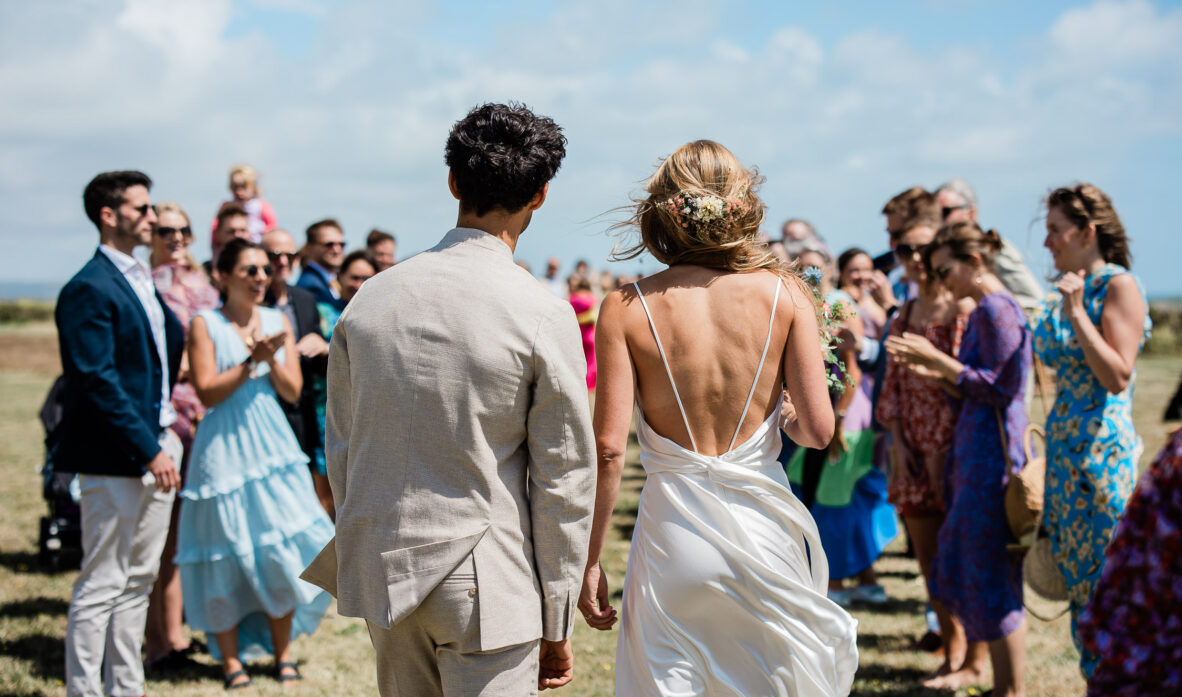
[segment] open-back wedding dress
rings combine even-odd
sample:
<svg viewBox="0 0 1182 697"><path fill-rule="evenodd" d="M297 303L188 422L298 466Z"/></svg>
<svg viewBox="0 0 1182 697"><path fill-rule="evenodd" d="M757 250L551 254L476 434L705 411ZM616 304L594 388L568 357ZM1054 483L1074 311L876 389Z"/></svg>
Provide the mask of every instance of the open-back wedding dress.
<svg viewBox="0 0 1182 697"><path fill-rule="evenodd" d="M781 444L778 430L779 406L744 443L735 445L766 359L780 286L778 281L768 336L745 407L727 453L712 456L699 453L649 308L637 288L694 450L687 449L653 431L640 411L638 432L642 463L648 477L642 494L625 581L616 673L617 697L733 696L738 697L828 697L848 695L857 666L856 621L826 597L828 566L813 518L792 492L777 457Z"/></svg>

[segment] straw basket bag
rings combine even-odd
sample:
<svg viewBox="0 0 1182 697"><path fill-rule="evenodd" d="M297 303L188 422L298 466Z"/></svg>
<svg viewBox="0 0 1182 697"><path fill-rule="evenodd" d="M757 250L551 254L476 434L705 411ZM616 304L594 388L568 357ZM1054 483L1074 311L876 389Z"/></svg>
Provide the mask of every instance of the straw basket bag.
<svg viewBox="0 0 1182 697"><path fill-rule="evenodd" d="M1034 532L1043 509L1046 463L1045 456L1036 455L1032 445L1032 437L1036 434L1045 439L1043 429L1031 423L1026 429L1023 440L1026 462L1022 471L1016 474L1011 473L1005 491L1005 509L1008 524L1015 539L1020 541ZM1007 448L1006 452L1007 468L1009 464ZM1003 428L1003 447L1005 442Z"/></svg>

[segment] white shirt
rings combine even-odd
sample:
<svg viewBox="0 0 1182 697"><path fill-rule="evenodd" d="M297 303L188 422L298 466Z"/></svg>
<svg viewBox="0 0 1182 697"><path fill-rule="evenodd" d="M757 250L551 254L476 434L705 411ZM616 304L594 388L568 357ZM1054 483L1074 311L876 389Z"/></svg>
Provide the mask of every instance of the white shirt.
<svg viewBox="0 0 1182 697"><path fill-rule="evenodd" d="M99 245L98 250L106 255L124 276L138 297L150 324L162 370L160 425L162 429L172 425L178 417L170 401L169 367L166 344L164 312L156 296L155 288L149 268L141 261L106 245Z"/></svg>

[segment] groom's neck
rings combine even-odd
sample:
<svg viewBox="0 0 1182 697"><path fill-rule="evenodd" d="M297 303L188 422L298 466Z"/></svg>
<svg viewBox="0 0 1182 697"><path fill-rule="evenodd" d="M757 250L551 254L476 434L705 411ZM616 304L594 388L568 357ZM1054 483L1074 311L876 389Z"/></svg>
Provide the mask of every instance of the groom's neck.
<svg viewBox="0 0 1182 697"><path fill-rule="evenodd" d="M498 211L492 211L482 216L460 210L455 226L480 230L502 240L513 252L520 236L529 222L532 212L528 207L513 213L507 213L502 210Z"/></svg>

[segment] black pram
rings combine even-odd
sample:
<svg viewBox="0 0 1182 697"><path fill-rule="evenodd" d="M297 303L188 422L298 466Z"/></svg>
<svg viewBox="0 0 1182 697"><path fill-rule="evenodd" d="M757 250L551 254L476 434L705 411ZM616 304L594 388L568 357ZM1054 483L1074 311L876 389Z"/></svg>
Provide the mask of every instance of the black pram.
<svg viewBox="0 0 1182 697"><path fill-rule="evenodd" d="M63 410L62 399L65 383L64 377L59 377L52 386L39 415L45 430L46 459L42 469L43 481L43 494L48 506L48 514L40 519L39 550L39 561L44 568L50 571L57 571L68 568L78 568L82 556L81 535L81 518L77 477L74 473L59 473L55 471L53 457Z"/></svg>

